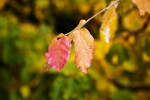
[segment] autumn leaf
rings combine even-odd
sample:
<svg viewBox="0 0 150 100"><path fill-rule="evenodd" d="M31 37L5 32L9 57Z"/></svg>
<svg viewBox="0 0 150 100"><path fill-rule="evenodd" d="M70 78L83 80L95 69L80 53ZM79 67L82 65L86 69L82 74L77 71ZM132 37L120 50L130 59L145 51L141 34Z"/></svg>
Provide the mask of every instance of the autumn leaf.
<svg viewBox="0 0 150 100"><path fill-rule="evenodd" d="M80 29L82 30L77 30L74 32L73 33L73 40L75 44L75 63L78 69L80 69L83 73L87 73L89 66L90 68L91 60L92 60L95 48L94 39L87 29L85 28Z"/></svg>
<svg viewBox="0 0 150 100"><path fill-rule="evenodd" d="M66 37L65 35L61 34L60 35L56 37L53 39L51 44L50 45L47 53L45 53L45 56L47 60L47 64L44 65L44 71L47 71L52 67L57 70L60 71L64 66L69 58L70 53L70 49L71 47L69 41Z"/></svg>
<svg viewBox="0 0 150 100"><path fill-rule="evenodd" d="M150 0L132 0L132 1L138 8L140 12L140 15L143 16L148 12L150 15Z"/></svg>
<svg viewBox="0 0 150 100"><path fill-rule="evenodd" d="M109 42L110 34L110 27L112 20L116 15L116 10L114 9L116 9L118 4L114 4L116 5L111 6L105 13L102 20L101 30L103 33L105 37L105 41L108 43ZM112 1L112 3L113 3L113 2Z"/></svg>

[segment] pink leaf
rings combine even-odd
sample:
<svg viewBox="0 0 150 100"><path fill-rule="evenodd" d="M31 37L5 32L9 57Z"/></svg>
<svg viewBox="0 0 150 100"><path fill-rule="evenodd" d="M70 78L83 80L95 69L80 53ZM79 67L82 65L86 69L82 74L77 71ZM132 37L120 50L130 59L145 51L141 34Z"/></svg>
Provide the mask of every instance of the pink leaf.
<svg viewBox="0 0 150 100"><path fill-rule="evenodd" d="M45 56L47 60L47 64L49 65L48 67L45 63L44 70L44 71L48 71L51 67L49 66L51 66L55 69L59 71L63 68L69 58L70 53L70 49L71 47L69 42L65 35L61 34L60 35L53 39L51 45L50 43L49 49L47 53L45 53Z"/></svg>

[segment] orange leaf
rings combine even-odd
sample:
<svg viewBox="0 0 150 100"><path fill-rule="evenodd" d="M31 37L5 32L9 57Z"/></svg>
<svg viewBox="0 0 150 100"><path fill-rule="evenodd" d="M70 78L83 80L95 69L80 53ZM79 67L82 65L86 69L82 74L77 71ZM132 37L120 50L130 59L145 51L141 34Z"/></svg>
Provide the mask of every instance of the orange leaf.
<svg viewBox="0 0 150 100"><path fill-rule="evenodd" d="M50 43L49 49L47 53L45 53L45 56L47 60L47 62L44 66L44 71L48 71L51 67L51 66L55 69L59 71L63 68L69 58L70 53L70 49L71 47L69 41L66 37L65 35L61 34L59 35L53 39L51 45Z"/></svg>
<svg viewBox="0 0 150 100"><path fill-rule="evenodd" d="M138 8L140 12L140 15L143 16L144 16L148 11L150 15L150 0L132 0L132 1Z"/></svg>
<svg viewBox="0 0 150 100"><path fill-rule="evenodd" d="M77 30L74 32L73 33L73 40L75 44L75 64L76 64L78 69L80 69L83 73L87 73L89 66L90 68L91 60L92 60L95 48L94 38L92 36L86 28L82 28L81 30Z"/></svg>
<svg viewBox="0 0 150 100"><path fill-rule="evenodd" d="M105 40L108 44L109 41L110 33L110 27L112 20L116 15L116 10L114 9L116 9L118 4L114 4L116 5L111 6L105 13L103 17L102 22L101 29L105 36ZM112 3L113 3L113 2L112 1Z"/></svg>

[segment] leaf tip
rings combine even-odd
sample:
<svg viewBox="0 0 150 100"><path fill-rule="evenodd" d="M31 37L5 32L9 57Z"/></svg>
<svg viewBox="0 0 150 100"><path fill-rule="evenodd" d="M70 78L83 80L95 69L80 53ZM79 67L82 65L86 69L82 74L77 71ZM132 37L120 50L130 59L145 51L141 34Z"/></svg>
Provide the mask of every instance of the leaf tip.
<svg viewBox="0 0 150 100"><path fill-rule="evenodd" d="M107 43L109 43L109 38L105 37L106 44Z"/></svg>
<svg viewBox="0 0 150 100"><path fill-rule="evenodd" d="M45 73L47 71L52 67L48 65L48 62L47 62L43 65L43 69Z"/></svg>
<svg viewBox="0 0 150 100"><path fill-rule="evenodd" d="M110 29L111 28L107 27L103 29L102 28L102 32L103 32L106 43L109 43L110 33Z"/></svg>
<svg viewBox="0 0 150 100"><path fill-rule="evenodd" d="M88 67L84 66L86 67L79 67L80 70L85 74L87 74L88 70Z"/></svg>
<svg viewBox="0 0 150 100"><path fill-rule="evenodd" d="M53 68L60 72L62 68L63 67L56 67L54 66Z"/></svg>

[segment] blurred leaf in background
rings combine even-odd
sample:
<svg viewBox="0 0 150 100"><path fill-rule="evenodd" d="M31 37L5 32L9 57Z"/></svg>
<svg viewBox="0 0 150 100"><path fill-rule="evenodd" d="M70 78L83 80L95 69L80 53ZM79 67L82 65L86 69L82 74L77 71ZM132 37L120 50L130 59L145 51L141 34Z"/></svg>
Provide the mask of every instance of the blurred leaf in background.
<svg viewBox="0 0 150 100"><path fill-rule="evenodd" d="M77 69L74 63L75 52L73 43L69 60L60 73L52 69L45 73L43 71L43 65L46 61L45 54L48 50L48 46L53 38L60 33L66 33L75 28L80 19L87 19L94 14L106 7L113 0L1 0L0 4L0 71L0 100L23 100L21 99L30 100L149 100L150 98L150 27L150 16L141 17L137 8L130 0L121 0L117 9L117 16L112 21L110 28L110 32L111 36L108 45L104 40L104 35L99 31L100 29L103 13L96 17L85 26L88 29L95 39L95 45L96 45L94 57L91 66L87 75L84 74Z"/></svg>

